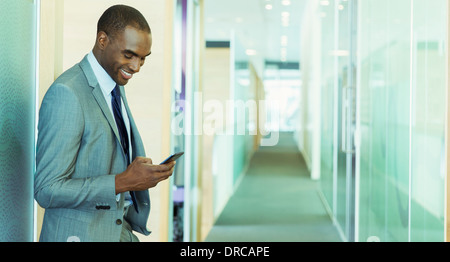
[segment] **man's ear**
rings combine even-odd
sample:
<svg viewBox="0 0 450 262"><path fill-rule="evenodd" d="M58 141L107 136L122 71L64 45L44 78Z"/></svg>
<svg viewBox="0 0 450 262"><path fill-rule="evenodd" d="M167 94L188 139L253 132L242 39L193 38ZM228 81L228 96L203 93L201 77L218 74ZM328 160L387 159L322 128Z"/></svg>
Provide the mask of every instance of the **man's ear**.
<svg viewBox="0 0 450 262"><path fill-rule="evenodd" d="M105 49L109 43L109 39L107 34L103 31L101 31L97 33L97 39L96 43L97 47L101 50L105 50Z"/></svg>

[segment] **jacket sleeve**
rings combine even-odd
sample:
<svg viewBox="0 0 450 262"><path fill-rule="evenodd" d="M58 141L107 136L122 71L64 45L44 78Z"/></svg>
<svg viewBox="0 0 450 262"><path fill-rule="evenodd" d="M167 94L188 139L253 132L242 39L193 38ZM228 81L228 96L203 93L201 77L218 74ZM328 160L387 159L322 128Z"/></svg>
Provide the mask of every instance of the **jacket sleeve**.
<svg viewBox="0 0 450 262"><path fill-rule="evenodd" d="M99 206L109 206L111 210L117 209L115 197L115 176L108 174L90 174L83 178L73 178L77 157L82 141L84 129L84 118L83 109L75 93L67 86L60 84L54 84L49 89L42 103L39 114L38 134L36 158L36 169L34 185L36 201L44 208L70 208L91 210Z"/></svg>

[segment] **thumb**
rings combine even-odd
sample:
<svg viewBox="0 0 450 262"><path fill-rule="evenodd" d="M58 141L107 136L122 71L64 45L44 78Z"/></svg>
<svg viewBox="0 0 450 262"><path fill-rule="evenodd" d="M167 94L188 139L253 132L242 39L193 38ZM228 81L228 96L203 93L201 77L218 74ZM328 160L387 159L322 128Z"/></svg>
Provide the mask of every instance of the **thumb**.
<svg viewBox="0 0 450 262"><path fill-rule="evenodd" d="M153 164L153 163L151 158L141 157L137 157L136 160L137 160L141 163L148 164Z"/></svg>

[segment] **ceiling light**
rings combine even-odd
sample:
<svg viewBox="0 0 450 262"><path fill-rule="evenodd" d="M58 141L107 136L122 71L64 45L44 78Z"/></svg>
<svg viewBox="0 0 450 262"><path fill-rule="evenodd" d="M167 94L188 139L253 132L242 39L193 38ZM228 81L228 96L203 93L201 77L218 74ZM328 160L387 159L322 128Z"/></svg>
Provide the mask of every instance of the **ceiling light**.
<svg viewBox="0 0 450 262"><path fill-rule="evenodd" d="M284 46L282 49L281 47L280 54L280 60L284 62L287 60L287 50Z"/></svg>
<svg viewBox="0 0 450 262"><path fill-rule="evenodd" d="M283 5L287 6L291 4L291 1L289 0L282 0L282 5Z"/></svg>
<svg viewBox="0 0 450 262"><path fill-rule="evenodd" d="M329 55L334 56L342 57L349 56L349 51L347 50L331 50L330 52L329 50Z"/></svg>
<svg viewBox="0 0 450 262"><path fill-rule="evenodd" d="M283 26L285 27L289 26L289 19L290 13L288 12L282 12L281 17L282 15L281 21Z"/></svg>
<svg viewBox="0 0 450 262"><path fill-rule="evenodd" d="M281 36L281 45L283 46L287 46L288 42L288 37L286 35L282 35L284 36Z"/></svg>
<svg viewBox="0 0 450 262"><path fill-rule="evenodd" d="M266 10L271 10L272 9L272 5L270 4L266 4L265 7Z"/></svg>
<svg viewBox="0 0 450 262"><path fill-rule="evenodd" d="M256 53L256 50L252 49L248 49L247 48L246 53L248 56L252 56L256 55L257 51Z"/></svg>
<svg viewBox="0 0 450 262"><path fill-rule="evenodd" d="M320 0L320 5L325 6L327 6L331 3L327 0L322 0L321 2Z"/></svg>

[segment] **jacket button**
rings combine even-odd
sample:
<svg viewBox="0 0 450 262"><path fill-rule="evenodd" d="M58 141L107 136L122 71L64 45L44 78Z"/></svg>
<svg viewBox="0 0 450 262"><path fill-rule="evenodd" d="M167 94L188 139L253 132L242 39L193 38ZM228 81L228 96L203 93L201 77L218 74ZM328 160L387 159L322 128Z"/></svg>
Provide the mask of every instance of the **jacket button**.
<svg viewBox="0 0 450 262"><path fill-rule="evenodd" d="M122 224L122 220L121 219L117 219L116 222L117 225L121 225Z"/></svg>

